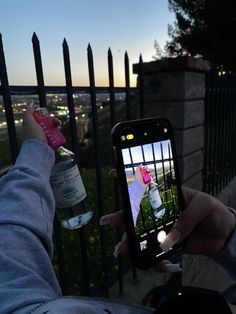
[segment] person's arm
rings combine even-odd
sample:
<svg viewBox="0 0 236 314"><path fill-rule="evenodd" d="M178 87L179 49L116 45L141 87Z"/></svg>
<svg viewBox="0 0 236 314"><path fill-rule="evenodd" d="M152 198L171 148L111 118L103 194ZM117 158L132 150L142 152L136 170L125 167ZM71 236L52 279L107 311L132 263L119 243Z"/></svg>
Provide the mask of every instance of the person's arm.
<svg viewBox="0 0 236 314"><path fill-rule="evenodd" d="M58 296L62 294L51 263L52 249L52 234L54 213L55 207L53 194L49 182L50 172L54 162L54 151L46 144L46 140L41 140L41 135L37 137L37 132L43 132L42 130L38 130L35 124L36 134L32 140L28 139L30 129L27 123L34 123L28 115L25 120L27 120L25 132L24 142L16 162L9 172L0 180L0 293L0 303L1 313L26 313L32 306Z"/></svg>
<svg viewBox="0 0 236 314"><path fill-rule="evenodd" d="M134 224L135 226L136 224L136 223L140 208L140 204L145 191L145 185L135 178L128 188L130 200L131 207Z"/></svg>

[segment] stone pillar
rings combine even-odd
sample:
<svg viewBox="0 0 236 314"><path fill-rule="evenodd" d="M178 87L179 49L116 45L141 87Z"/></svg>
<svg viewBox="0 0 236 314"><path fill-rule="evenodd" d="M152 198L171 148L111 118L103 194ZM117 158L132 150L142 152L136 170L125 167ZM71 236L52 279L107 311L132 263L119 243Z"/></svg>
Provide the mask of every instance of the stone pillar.
<svg viewBox="0 0 236 314"><path fill-rule="evenodd" d="M203 151L204 137L203 127L204 119L205 76L205 71L209 70L209 66L207 62L202 59L190 57L186 57L170 58L141 64L142 68L144 91L144 117L162 116L170 120L174 128L175 140L181 179L183 184L190 187L201 190L202 186ZM140 71L140 64L133 64L133 72L138 75Z"/></svg>

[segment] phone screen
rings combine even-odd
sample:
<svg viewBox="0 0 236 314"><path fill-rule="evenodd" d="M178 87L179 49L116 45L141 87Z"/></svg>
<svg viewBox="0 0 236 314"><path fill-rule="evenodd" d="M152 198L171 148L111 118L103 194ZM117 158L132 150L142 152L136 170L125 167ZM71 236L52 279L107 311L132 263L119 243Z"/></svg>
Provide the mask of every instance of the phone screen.
<svg viewBox="0 0 236 314"><path fill-rule="evenodd" d="M144 253L149 251L155 252L157 258L164 254L159 247L160 243L164 240L166 235L173 226L182 210L180 195L180 187L179 180L176 176L176 160L173 149L173 140L172 133L168 124L160 124L156 130L145 125L126 129L120 132L121 155L123 171L127 185L128 195L132 217L133 226L135 233L135 241L139 251Z"/></svg>

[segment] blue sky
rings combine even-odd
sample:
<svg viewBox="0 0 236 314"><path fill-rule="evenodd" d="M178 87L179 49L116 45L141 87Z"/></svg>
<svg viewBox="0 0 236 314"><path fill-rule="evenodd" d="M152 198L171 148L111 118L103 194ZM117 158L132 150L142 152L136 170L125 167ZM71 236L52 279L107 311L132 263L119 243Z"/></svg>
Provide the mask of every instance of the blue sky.
<svg viewBox="0 0 236 314"><path fill-rule="evenodd" d="M161 152L161 148L160 143L162 144L163 154L163 158L168 160L169 156L169 150L170 142L171 141L167 140L166 141L158 142L154 143L154 150L155 158L156 160L160 160L162 159ZM131 151L133 163L142 163L143 161L141 146L136 146L131 148ZM153 153L151 144L147 144L143 145L145 160L146 162L151 161L153 161ZM131 164L130 153L128 148L124 149L122 149L122 153L123 159L124 164ZM172 152L170 152L171 156L169 157L172 157Z"/></svg>
<svg viewBox="0 0 236 314"><path fill-rule="evenodd" d="M6 0L2 0L0 15L0 32L2 36L8 72L9 81L11 85L36 85L36 80L31 38L34 31L38 36L40 43L46 85L65 85L62 49L62 42L65 37L70 49L73 85L88 85L87 54L87 47L90 42L94 54L95 78L97 87L107 85L107 53L109 46L113 53L114 73L116 86L122 86L124 78L124 54L127 50L130 61L130 70L132 74L132 64L137 63L141 52L144 62L151 61L155 52L154 45L155 38L162 47L168 39L167 30L167 25L175 20L174 14L168 11L168 0L162 0L66 0ZM130 81L134 87L136 78L133 74Z"/></svg>

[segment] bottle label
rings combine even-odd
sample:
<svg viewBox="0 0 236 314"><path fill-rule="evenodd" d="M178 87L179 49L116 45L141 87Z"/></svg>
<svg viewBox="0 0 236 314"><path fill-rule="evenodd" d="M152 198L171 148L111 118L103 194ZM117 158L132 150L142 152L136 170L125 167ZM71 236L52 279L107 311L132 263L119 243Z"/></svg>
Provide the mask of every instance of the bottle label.
<svg viewBox="0 0 236 314"><path fill-rule="evenodd" d="M71 168L54 175L52 175L50 180L53 191L57 209L58 208L64 208L73 206L85 199L87 195L83 183L78 167L76 165Z"/></svg>
<svg viewBox="0 0 236 314"><path fill-rule="evenodd" d="M158 188L155 187L153 188L149 191L149 198L151 205L153 209L157 209L158 207L162 205L162 201L159 193Z"/></svg>

